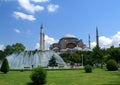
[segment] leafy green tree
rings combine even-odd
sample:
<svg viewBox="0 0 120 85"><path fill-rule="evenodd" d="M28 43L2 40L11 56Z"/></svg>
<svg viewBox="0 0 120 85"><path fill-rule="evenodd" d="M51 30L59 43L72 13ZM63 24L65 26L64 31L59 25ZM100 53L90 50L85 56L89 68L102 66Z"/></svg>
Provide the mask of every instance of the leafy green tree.
<svg viewBox="0 0 120 85"><path fill-rule="evenodd" d="M7 45L5 49L4 48L4 52L6 56L9 55L10 55L14 52L12 46L11 45Z"/></svg>
<svg viewBox="0 0 120 85"><path fill-rule="evenodd" d="M82 61L82 56L80 55L83 55L83 62L84 60L83 64L86 65L88 64L93 65L92 60L92 56L91 58L92 54L91 56L92 52L90 51L76 51L78 52L70 53L69 52L61 53L60 55L66 63L70 63L72 67L75 63L81 63Z"/></svg>
<svg viewBox="0 0 120 85"><path fill-rule="evenodd" d="M3 51L1 49L0 52L0 60L3 60L5 57L5 55Z"/></svg>
<svg viewBox="0 0 120 85"><path fill-rule="evenodd" d="M57 64L56 59L54 56L54 54L49 61L48 66L53 67L54 67L58 66L58 62Z"/></svg>
<svg viewBox="0 0 120 85"><path fill-rule="evenodd" d="M60 55L62 58L66 63L70 63L70 57L69 59L70 53L68 52L64 52L66 53L61 53Z"/></svg>
<svg viewBox="0 0 120 85"><path fill-rule="evenodd" d="M80 54L82 55L83 53L83 62L84 60L83 65L88 65L88 64L92 66L93 66L92 57L92 52L90 51L84 51Z"/></svg>
<svg viewBox="0 0 120 85"><path fill-rule="evenodd" d="M98 65L96 64L101 64L101 68L103 68L103 52L100 48L100 47L97 46L94 48L93 49L92 57L94 64Z"/></svg>
<svg viewBox="0 0 120 85"><path fill-rule="evenodd" d="M106 62L111 59L111 58L110 54L107 54L103 56L103 59L104 63L108 63Z"/></svg>
<svg viewBox="0 0 120 85"><path fill-rule="evenodd" d="M17 52L20 51L24 51L25 50L25 46L21 43L17 43L12 45L13 50Z"/></svg>
<svg viewBox="0 0 120 85"><path fill-rule="evenodd" d="M7 58L6 57L3 61L2 65L1 66L1 71L5 73L6 74L9 70L9 66Z"/></svg>
<svg viewBox="0 0 120 85"><path fill-rule="evenodd" d="M24 45L20 43L18 43L11 45L7 45L4 51L5 55L8 56L6 55L11 55L12 53L20 51L24 51L25 50L25 46Z"/></svg>
<svg viewBox="0 0 120 85"><path fill-rule="evenodd" d="M74 65L76 63L80 63L81 61L80 55L76 53L71 53L69 57L71 62L71 65Z"/></svg>
<svg viewBox="0 0 120 85"><path fill-rule="evenodd" d="M120 48L116 48L113 46L111 46L111 47L107 49L108 54L112 57L110 58L116 60L117 64L118 63L120 62Z"/></svg>

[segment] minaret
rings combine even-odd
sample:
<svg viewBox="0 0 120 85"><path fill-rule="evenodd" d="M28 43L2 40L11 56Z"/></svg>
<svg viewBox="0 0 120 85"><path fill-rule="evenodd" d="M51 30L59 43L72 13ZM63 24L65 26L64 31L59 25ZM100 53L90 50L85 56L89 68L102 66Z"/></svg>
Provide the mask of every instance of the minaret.
<svg viewBox="0 0 120 85"><path fill-rule="evenodd" d="M98 27L96 27L96 46L100 47L99 46L99 38L98 31Z"/></svg>
<svg viewBox="0 0 120 85"><path fill-rule="evenodd" d="M43 50L43 33L44 35L43 30L43 26L41 24L40 31L40 50L44 51Z"/></svg>
<svg viewBox="0 0 120 85"><path fill-rule="evenodd" d="M90 39L90 35L89 33L88 37L89 49L91 49L91 43Z"/></svg>
<svg viewBox="0 0 120 85"><path fill-rule="evenodd" d="M45 50L45 34L43 32L43 50Z"/></svg>

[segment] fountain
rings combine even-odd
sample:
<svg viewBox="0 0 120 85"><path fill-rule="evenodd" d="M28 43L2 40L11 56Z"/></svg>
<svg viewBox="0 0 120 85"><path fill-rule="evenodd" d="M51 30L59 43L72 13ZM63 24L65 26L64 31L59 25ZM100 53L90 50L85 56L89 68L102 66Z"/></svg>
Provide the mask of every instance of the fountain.
<svg viewBox="0 0 120 85"><path fill-rule="evenodd" d="M41 51L35 50L37 51L27 51L14 53L11 55L7 56L8 61L9 63L10 69L31 69L36 67L39 66L47 67L49 62L49 61L54 54L55 59L56 57L56 62L58 63L58 67L65 67L66 65L62 58L56 53L53 51Z"/></svg>

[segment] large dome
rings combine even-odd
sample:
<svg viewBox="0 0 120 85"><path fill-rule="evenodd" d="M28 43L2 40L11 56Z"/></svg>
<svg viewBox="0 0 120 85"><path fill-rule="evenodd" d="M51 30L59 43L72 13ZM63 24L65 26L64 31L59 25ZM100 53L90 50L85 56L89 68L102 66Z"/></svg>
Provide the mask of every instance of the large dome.
<svg viewBox="0 0 120 85"><path fill-rule="evenodd" d="M67 34L62 37L64 38L75 38L77 37L71 34Z"/></svg>

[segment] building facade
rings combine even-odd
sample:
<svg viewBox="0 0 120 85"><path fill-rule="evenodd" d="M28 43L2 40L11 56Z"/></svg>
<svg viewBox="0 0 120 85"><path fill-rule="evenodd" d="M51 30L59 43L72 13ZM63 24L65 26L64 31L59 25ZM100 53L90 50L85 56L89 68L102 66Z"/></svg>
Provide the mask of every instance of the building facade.
<svg viewBox="0 0 120 85"><path fill-rule="evenodd" d="M78 51L92 51L91 46L90 35L88 35L88 39L89 47L88 47L83 43L82 39L79 39L75 36L71 34L67 34L63 36L57 43L52 43L54 44L50 45L49 49L54 51L57 52L64 52L69 51L67 52L71 51L69 52ZM40 31L40 50L43 51L45 50L45 34L43 30L43 26L41 24ZM100 47L99 46L99 40L98 27L96 27L96 46Z"/></svg>
<svg viewBox="0 0 120 85"><path fill-rule="evenodd" d="M54 43L50 46L50 50L52 50L58 52L71 51L83 50L84 49L88 47L83 43L82 39L79 39L75 36L71 34L67 34L61 38L58 43Z"/></svg>

